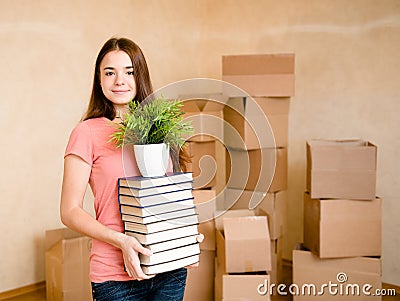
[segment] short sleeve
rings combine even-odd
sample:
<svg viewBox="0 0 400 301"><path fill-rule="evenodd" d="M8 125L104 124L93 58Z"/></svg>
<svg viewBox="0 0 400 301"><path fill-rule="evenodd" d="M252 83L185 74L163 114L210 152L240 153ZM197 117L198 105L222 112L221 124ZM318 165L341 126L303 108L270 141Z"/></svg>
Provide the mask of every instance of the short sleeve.
<svg viewBox="0 0 400 301"><path fill-rule="evenodd" d="M93 142L90 128L85 122L81 122L75 127L71 133L66 149L64 156L64 159L68 155L72 154L78 156L90 165L94 164L93 163Z"/></svg>

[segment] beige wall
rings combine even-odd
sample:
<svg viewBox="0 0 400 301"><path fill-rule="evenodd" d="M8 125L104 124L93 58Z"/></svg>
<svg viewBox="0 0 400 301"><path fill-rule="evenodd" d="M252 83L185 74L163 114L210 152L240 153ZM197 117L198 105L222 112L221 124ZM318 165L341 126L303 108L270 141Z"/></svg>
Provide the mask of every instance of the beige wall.
<svg viewBox="0 0 400 301"><path fill-rule="evenodd" d="M313 138L339 138L358 137L372 141L378 145L378 194L384 199L383 226L383 281L400 285L400 267L398 252L400 245L400 185L399 181L400 119L399 83L400 57L400 2L384 0L234 1L219 0L181 1L97 1L38 1L0 1L0 64L2 71L0 109L0 125L2 141L0 148L0 190L1 200L0 221L2 246L0 250L0 292L44 280L44 230L61 226L58 211L62 171L62 155L71 129L78 121L85 109L90 91L92 69L97 51L104 41L113 35L125 35L135 40L143 48L149 64L155 88L183 79L201 77L221 78L221 55L228 54L294 52L296 56L296 95L291 103L289 154L289 221L284 256L290 259L290 250L294 243L302 239L302 193L305 188L305 140Z"/></svg>

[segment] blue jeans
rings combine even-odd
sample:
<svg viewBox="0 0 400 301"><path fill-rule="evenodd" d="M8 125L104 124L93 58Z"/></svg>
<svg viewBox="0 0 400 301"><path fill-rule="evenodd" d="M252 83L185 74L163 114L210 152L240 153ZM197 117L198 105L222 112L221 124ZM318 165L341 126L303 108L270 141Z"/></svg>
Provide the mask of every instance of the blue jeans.
<svg viewBox="0 0 400 301"><path fill-rule="evenodd" d="M176 270L159 274L150 279L138 281L137 280L125 281L108 281L101 283L92 283L92 295L94 301L154 301L173 300L178 301L183 300L184 291L185 289L187 272L186 268L182 268Z"/></svg>

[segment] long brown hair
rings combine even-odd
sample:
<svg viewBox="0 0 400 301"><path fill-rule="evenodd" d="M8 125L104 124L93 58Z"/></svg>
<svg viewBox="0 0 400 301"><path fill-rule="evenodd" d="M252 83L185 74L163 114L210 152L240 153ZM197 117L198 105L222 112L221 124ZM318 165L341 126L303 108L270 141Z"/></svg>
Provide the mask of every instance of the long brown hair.
<svg viewBox="0 0 400 301"><path fill-rule="evenodd" d="M132 62L137 92L135 99L139 102L143 101L146 97L150 95L153 91L148 68L145 58L140 47L131 40L126 38L111 38L102 47L97 57L95 66L92 91L87 111L84 115L83 120L100 117L105 117L111 120L115 119L116 113L113 103L104 96L100 83L100 65L105 55L111 51L120 50L126 52L129 56Z"/></svg>
<svg viewBox="0 0 400 301"><path fill-rule="evenodd" d="M120 50L126 52L129 56L132 62L136 85L137 93L134 100L141 102L152 94L153 92L149 71L144 55L140 47L131 40L126 38L110 38L103 46L100 50L96 60L94 73L92 90L88 108L82 120L84 120L101 117L105 117L112 120L116 117L116 111L111 101L107 99L103 93L100 83L100 65L105 55L110 52L116 50ZM191 161L186 148L182 148L180 151L176 150L172 152L174 164L174 170L177 171L181 170L186 171L187 169L187 164Z"/></svg>

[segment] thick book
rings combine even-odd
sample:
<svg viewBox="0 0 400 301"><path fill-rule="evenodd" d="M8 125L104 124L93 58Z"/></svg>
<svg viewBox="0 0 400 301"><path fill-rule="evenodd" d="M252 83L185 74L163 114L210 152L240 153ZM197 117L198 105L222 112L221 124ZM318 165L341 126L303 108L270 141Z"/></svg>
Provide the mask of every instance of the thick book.
<svg viewBox="0 0 400 301"><path fill-rule="evenodd" d="M161 252L155 253L150 256L142 255L144 254L139 254L140 262L143 265L153 265L160 264L172 261L186 257L194 255L198 255L200 252L199 243L195 243L193 244L187 245L167 250Z"/></svg>
<svg viewBox="0 0 400 301"><path fill-rule="evenodd" d="M193 197L192 192L192 188L183 190L154 195L147 196L141 197L137 197L119 194L118 198L120 204L126 205L139 206L148 206L160 204L182 200L191 198Z"/></svg>
<svg viewBox="0 0 400 301"><path fill-rule="evenodd" d="M130 196L139 197L149 196L154 195L177 191L191 189L193 186L193 182L184 182L182 183L172 184L161 186L157 186L146 188L138 188L122 186L119 186L119 194Z"/></svg>
<svg viewBox="0 0 400 301"><path fill-rule="evenodd" d="M180 183L185 182L193 181L193 177L191 172L180 172L178 173L168 173L164 176L158 177L142 177L140 176L121 178L118 181L118 185L121 186L137 188L147 188L156 186L160 186Z"/></svg>
<svg viewBox="0 0 400 301"><path fill-rule="evenodd" d="M148 275L157 274L185 267L189 265L195 264L199 262L199 254L195 255L194 255L183 258L168 262L154 265L142 265L142 269L144 273Z"/></svg>
<svg viewBox="0 0 400 301"><path fill-rule="evenodd" d="M196 234L188 236L178 238L169 240L162 242L151 244L144 245L142 246L150 250L153 254L171 249L176 248L182 247L183 246L192 244L197 243L197 238L198 234L196 232Z"/></svg>
<svg viewBox="0 0 400 301"><path fill-rule="evenodd" d="M198 234L197 223L196 224L184 226L163 231L146 234L136 232L128 230L125 230L125 234L135 237L141 244L152 244L169 240L187 236Z"/></svg>
<svg viewBox="0 0 400 301"><path fill-rule="evenodd" d="M164 221L160 221L152 223L146 224L135 223L124 221L125 229L131 231L139 233L148 234L167 230L181 227L189 225L198 224L198 216L196 213L195 215L179 217L170 220Z"/></svg>
<svg viewBox="0 0 400 301"><path fill-rule="evenodd" d="M138 216L126 214L122 214L121 217L123 221L131 222L136 223L146 224L173 219L179 217L188 216L196 214L196 210L194 206L192 206L187 208L179 210L168 212L147 216Z"/></svg>
<svg viewBox="0 0 400 301"><path fill-rule="evenodd" d="M150 206L135 206L120 204L120 208L121 214L125 214L138 216L145 217L176 211L192 208L194 207L193 198L189 199L173 202L156 205Z"/></svg>

